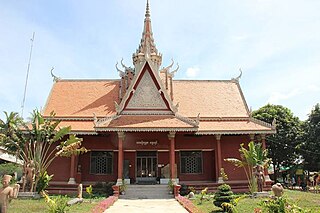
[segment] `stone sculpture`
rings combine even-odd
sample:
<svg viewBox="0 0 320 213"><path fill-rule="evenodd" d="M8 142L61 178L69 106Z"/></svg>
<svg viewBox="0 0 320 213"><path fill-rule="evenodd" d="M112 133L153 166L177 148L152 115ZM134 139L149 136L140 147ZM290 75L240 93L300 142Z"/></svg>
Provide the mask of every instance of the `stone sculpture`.
<svg viewBox="0 0 320 213"><path fill-rule="evenodd" d="M24 174L22 178L23 181L22 186L22 190L23 192L28 191L33 192L34 185L35 173L35 167L33 161L29 161L24 168Z"/></svg>
<svg viewBox="0 0 320 213"><path fill-rule="evenodd" d="M277 183L272 186L272 191L276 197L281 197L283 194L284 189L283 188L281 184L279 183Z"/></svg>
<svg viewBox="0 0 320 213"><path fill-rule="evenodd" d="M9 186L12 176L8 175L4 175L2 180L2 184L3 186L0 190L0 205L1 213L7 213L9 200L13 198L17 198L20 186L17 184L15 184L13 188Z"/></svg>
<svg viewBox="0 0 320 213"><path fill-rule="evenodd" d="M261 166L257 166L256 169L255 176L257 180L258 192L262 192L263 191L264 177L263 167Z"/></svg>

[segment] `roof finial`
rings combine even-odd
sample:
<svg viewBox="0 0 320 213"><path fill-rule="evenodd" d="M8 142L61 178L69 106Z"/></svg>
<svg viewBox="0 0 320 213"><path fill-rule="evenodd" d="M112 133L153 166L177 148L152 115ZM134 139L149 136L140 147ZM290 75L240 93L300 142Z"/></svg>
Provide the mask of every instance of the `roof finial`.
<svg viewBox="0 0 320 213"><path fill-rule="evenodd" d="M146 12L145 17L150 17L149 3L149 0L147 0L146 8Z"/></svg>

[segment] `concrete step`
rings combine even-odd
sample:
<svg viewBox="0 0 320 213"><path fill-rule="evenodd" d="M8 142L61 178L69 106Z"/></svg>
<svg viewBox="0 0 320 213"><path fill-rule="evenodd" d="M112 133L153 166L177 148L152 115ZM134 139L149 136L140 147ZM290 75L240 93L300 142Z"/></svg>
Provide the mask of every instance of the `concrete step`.
<svg viewBox="0 0 320 213"><path fill-rule="evenodd" d="M120 195L120 199L168 199L173 198L173 194L169 194L169 190L167 185L128 185L124 195Z"/></svg>

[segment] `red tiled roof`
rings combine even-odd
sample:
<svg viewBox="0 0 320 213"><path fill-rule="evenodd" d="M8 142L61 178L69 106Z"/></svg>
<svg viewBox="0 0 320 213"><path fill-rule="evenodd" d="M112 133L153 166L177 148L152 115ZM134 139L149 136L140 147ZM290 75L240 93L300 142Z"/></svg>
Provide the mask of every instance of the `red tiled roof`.
<svg viewBox="0 0 320 213"><path fill-rule="evenodd" d="M113 80L61 80L54 84L46 106L44 110L44 115L48 115L53 109L58 117L92 117L94 112L98 116L109 116L116 113L114 101L118 102L119 86L119 81ZM187 117L196 117L199 112L201 117L248 117L246 104L242 96L241 91L237 84L231 81L183 81L173 81L174 102L179 104L178 113Z"/></svg>
<svg viewBox="0 0 320 213"><path fill-rule="evenodd" d="M94 132L94 124L93 120L84 120L86 121L80 120L71 120L69 121L64 121L60 122L59 127L71 126L72 128L72 132Z"/></svg>
<svg viewBox="0 0 320 213"><path fill-rule="evenodd" d="M200 121L199 130L190 123L173 115L122 115L116 119L111 119L94 127L94 120L75 120L83 118L93 118L93 113L100 118L116 115L116 111L114 101L118 102L119 88L119 81L115 80L60 80L54 84L46 106L44 110L44 116L48 116L51 111L55 111L57 117L62 119L60 126L66 126L71 125L74 132L95 132L95 130L105 131L109 131L117 129L135 130L159 131L155 129L184 129L188 131L198 131L199 134L213 134L218 132L233 133L237 134L240 132L273 132L272 128L254 121L249 120L247 106L238 83L231 81L195 81L179 80L173 82L174 99L174 103L179 103L178 114L188 117L196 117L199 112L201 118L227 118L230 120L212 121ZM245 117L248 121L236 119ZM71 120L65 120L62 118L68 118Z"/></svg>
<svg viewBox="0 0 320 213"><path fill-rule="evenodd" d="M197 130L194 126L179 119L173 115L147 115L149 116L143 115L122 115L117 118L112 120L111 119L96 126L96 129L115 129L113 128L122 129L158 129L177 128L179 129L182 128L192 129Z"/></svg>
<svg viewBox="0 0 320 213"><path fill-rule="evenodd" d="M201 117L248 117L247 107L242 95L240 88L237 83L230 81L205 81L207 80L199 81L181 81L177 80L179 81L174 81L173 87L174 95L174 102L179 104L179 114L189 117L196 117L199 112Z"/></svg>
<svg viewBox="0 0 320 213"><path fill-rule="evenodd" d="M248 120L246 121L239 120L233 121L229 121L224 120L220 121L201 121L199 125L199 129L198 131L203 133L208 132L230 132L228 133L237 132L249 132L253 131L258 132L264 132L264 131L268 132L273 131L271 128L264 125L259 124L253 121Z"/></svg>
<svg viewBox="0 0 320 213"><path fill-rule="evenodd" d="M115 80L62 80L55 83L54 84L49 97L45 108L43 113L45 116L49 115L51 111L55 111L57 117L93 117L93 112L98 116L106 116L111 115L116 113L114 101L118 101L119 87L119 81Z"/></svg>

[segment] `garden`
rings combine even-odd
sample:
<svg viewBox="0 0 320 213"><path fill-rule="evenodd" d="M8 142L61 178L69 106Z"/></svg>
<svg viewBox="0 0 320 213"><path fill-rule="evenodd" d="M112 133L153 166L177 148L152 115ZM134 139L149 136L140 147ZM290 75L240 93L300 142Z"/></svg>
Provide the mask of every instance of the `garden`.
<svg viewBox="0 0 320 213"><path fill-rule="evenodd" d="M313 193L294 190L284 190L283 199L278 200L270 198L253 198L247 194L235 194L234 197L237 203L234 207L233 210L229 210L229 212L248 213L260 213L280 213L299 212L320 213L320 194ZM218 212L222 212L221 208L214 205L213 203L215 200L215 193L210 193L202 197L201 193L195 195L195 199L192 200L192 202L199 212L207 213ZM282 206L286 206L283 211L281 210ZM289 206L292 208L290 210Z"/></svg>

